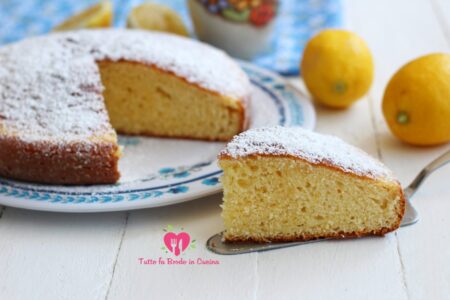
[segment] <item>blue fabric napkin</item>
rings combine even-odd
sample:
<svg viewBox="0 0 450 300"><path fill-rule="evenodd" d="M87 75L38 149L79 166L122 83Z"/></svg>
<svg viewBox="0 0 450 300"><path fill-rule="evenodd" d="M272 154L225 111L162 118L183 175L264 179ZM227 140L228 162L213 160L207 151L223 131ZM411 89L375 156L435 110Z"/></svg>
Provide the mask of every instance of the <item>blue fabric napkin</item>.
<svg viewBox="0 0 450 300"><path fill-rule="evenodd" d="M304 45L312 35L324 28L337 27L342 26L342 0L281 0L279 14L275 28L275 32L270 51L252 60L253 63L265 68L270 69L284 75L295 75L299 73L299 62ZM0 0L0 44L9 43L30 36L46 33L54 26L73 14L96 2L95 0ZM115 26L121 27L125 26L126 16L132 7L142 2L142 0L114 0L115 14ZM192 32L192 26L186 4L186 0L155 0L158 2L169 6L179 12Z"/></svg>

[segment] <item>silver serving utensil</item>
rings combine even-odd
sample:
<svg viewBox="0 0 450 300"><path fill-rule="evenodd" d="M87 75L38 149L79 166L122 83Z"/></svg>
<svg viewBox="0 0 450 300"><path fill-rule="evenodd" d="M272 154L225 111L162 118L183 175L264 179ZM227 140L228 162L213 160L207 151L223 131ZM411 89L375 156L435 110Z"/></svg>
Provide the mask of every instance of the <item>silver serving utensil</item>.
<svg viewBox="0 0 450 300"><path fill-rule="evenodd" d="M251 242L233 243L228 243L224 242L222 232L211 236L207 241L206 245L209 250L217 254L226 255L232 255L271 250L295 246L323 241L328 239L319 239L306 241L279 243L255 243ZM433 172L439 168L450 162L450 150L445 153L430 163L423 169L419 173L409 186L404 189L404 193L406 200L406 208L404 216L401 223L401 227L409 226L415 223L419 220L417 211L413 206L410 201L415 193L420 187L426 178Z"/></svg>

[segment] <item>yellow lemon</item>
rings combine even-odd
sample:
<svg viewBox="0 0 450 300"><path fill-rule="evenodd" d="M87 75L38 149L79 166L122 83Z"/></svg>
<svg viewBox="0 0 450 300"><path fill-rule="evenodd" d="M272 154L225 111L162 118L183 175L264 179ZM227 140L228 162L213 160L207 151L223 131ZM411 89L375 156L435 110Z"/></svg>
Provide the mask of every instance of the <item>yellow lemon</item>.
<svg viewBox="0 0 450 300"><path fill-rule="evenodd" d="M55 31L63 31L80 29L87 28L111 27L113 20L113 4L109 1L102 1L71 17L53 29Z"/></svg>
<svg viewBox="0 0 450 300"><path fill-rule="evenodd" d="M433 145L445 143L450 141L450 54L430 54L411 61L400 69L391 79L387 86L384 94L382 106L384 116L393 134L402 140L408 143L418 145Z"/></svg>
<svg viewBox="0 0 450 300"><path fill-rule="evenodd" d="M367 93L371 85L373 78L374 69L372 56L370 51L363 39L351 32L343 30L330 29L322 31L310 40L305 47L301 64L301 70L303 78L308 89L316 101L330 107L341 108L347 107Z"/></svg>
<svg viewBox="0 0 450 300"><path fill-rule="evenodd" d="M133 8L127 19L127 28L133 28L168 32L184 36L189 36L188 32L180 16L170 8L163 5L152 3L144 3Z"/></svg>

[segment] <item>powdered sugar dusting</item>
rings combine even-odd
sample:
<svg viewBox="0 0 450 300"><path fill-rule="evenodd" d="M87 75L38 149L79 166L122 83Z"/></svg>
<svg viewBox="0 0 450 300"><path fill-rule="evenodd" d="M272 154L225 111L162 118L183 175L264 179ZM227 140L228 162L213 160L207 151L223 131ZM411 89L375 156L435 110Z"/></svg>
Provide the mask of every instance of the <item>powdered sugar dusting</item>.
<svg viewBox="0 0 450 300"><path fill-rule="evenodd" d="M208 90L239 99L247 97L250 87L248 79L239 66L222 52L211 47L188 39L160 33L153 33L135 30L107 29L53 34L30 39L0 48L0 131L10 136L20 135L21 139L29 141L48 140L73 141L96 135L113 134L101 93L103 89L96 61L108 59L113 61L124 60L147 63L173 73Z"/></svg>
<svg viewBox="0 0 450 300"><path fill-rule="evenodd" d="M382 178L393 179L391 171L380 162L361 150L346 143L337 137L315 133L298 127L278 127L265 127L248 130L235 137L220 154L222 156L230 156L235 159L253 155L269 155L282 156L287 155L301 158L315 164L326 163L341 169L345 172L350 172L362 176L367 176L373 178Z"/></svg>

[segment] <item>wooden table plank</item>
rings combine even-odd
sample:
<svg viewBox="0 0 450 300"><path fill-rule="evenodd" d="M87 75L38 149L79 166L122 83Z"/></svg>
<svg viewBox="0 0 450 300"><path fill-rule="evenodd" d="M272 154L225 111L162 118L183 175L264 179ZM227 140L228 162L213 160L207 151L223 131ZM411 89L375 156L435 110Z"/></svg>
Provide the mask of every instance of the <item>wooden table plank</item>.
<svg viewBox="0 0 450 300"><path fill-rule="evenodd" d="M440 21L440 26L442 29L449 45L450 45L450 1L446 0L432 0L432 3L435 14L438 18L439 23Z"/></svg>
<svg viewBox="0 0 450 300"><path fill-rule="evenodd" d="M108 299L142 299L154 296L160 299L249 299L253 298L256 282L256 254L237 256L218 256L208 251L205 247L206 240L212 235L224 229L220 216L220 206L222 195L218 194L213 196L178 205L132 212L130 214L126 232L108 297ZM204 260L211 259L219 260L220 265L140 265L137 258L167 259L175 257L161 250L163 243L163 228L169 224L173 225L176 232L182 227L196 240L197 248L187 251L182 257L186 260L200 258Z"/></svg>
<svg viewBox="0 0 450 300"><path fill-rule="evenodd" d="M113 267L118 251L118 247L124 227L125 213L91 214L72 214L37 212L11 208L6 208L0 221L0 299L104 299L112 274Z"/></svg>
<svg viewBox="0 0 450 300"><path fill-rule="evenodd" d="M449 45L441 22L440 24L430 1L353 1L354 19L356 23L355 30L366 38L372 49L377 63L377 70L375 84L370 96L372 103L382 158L387 165L391 167L404 185L408 184L420 170L426 164L438 155L449 149L449 144L437 147L424 148L409 146L400 142L392 136L385 123L380 108L384 87L389 79L397 69L411 59L432 52L449 52ZM437 172L431 177L413 200L421 215L421 221L412 227L400 229L397 233L402 270L410 299L447 299L450 292L450 231L450 220L447 216L450 206L449 196L450 188L450 171L448 167ZM370 11L373 16L382 16L381 22L374 24L362 12Z"/></svg>
<svg viewBox="0 0 450 300"><path fill-rule="evenodd" d="M406 292L401 277L400 266L396 250L396 241L394 235L389 235L383 238L367 238L363 240L333 241L281 250L277 252L259 254L259 264L258 269L260 274L258 295L257 299L292 299L296 296L302 299L407 299Z"/></svg>

